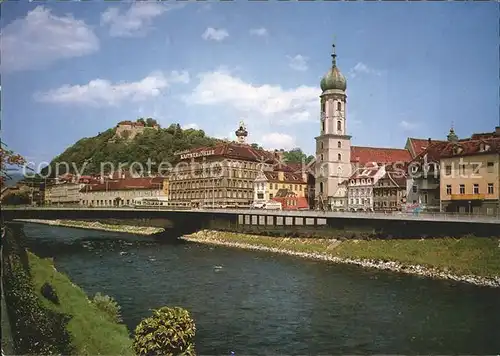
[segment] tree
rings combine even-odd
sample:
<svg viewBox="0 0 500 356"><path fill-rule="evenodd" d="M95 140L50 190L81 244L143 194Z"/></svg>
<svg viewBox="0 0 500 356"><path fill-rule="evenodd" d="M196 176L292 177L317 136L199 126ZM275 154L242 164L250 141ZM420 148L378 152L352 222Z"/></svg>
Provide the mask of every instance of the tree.
<svg viewBox="0 0 500 356"><path fill-rule="evenodd" d="M146 122L144 118L140 118L136 121L139 123L141 123L145 126L146 126Z"/></svg>
<svg viewBox="0 0 500 356"><path fill-rule="evenodd" d="M163 307L153 311L153 316L142 320L135 330L135 336L133 346L135 353L140 356L161 355L184 355L186 356L195 355L194 340L196 329L195 324L188 311L184 309L177 307L172 308L168 307Z"/></svg>
<svg viewBox="0 0 500 356"><path fill-rule="evenodd" d="M315 158L312 156L308 156L299 148L295 148L287 152L286 150L284 153L284 160L288 163L302 163L303 161L307 164Z"/></svg>
<svg viewBox="0 0 500 356"><path fill-rule="evenodd" d="M151 118L147 118L146 121L146 126L149 127L153 127L158 124L157 121Z"/></svg>
<svg viewBox="0 0 500 356"><path fill-rule="evenodd" d="M26 163L26 160L19 154L15 153L11 150L7 149L7 145L1 142L0 149L0 186L3 187L6 180L11 179L11 175L8 173L12 173L12 171L17 171L19 167L20 167Z"/></svg>

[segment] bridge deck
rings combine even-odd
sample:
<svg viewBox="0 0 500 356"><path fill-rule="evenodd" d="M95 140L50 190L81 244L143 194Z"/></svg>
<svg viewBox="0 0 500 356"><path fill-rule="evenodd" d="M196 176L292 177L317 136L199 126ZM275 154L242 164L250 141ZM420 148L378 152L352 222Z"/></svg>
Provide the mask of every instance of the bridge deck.
<svg viewBox="0 0 500 356"><path fill-rule="evenodd" d="M448 222L500 224L500 217L496 216L463 215L439 213L421 213L417 214L409 213L362 213L313 211L309 210L299 211L268 210L252 209L168 209L160 207L137 208L123 207L95 207L93 208L83 207L1 207L5 211L14 211L18 210L35 212L48 210L55 211L66 211L70 210L91 211L149 211L153 210L157 211L190 213L223 214L267 215L276 216L287 216L329 218L358 219L404 220L411 221L437 221Z"/></svg>

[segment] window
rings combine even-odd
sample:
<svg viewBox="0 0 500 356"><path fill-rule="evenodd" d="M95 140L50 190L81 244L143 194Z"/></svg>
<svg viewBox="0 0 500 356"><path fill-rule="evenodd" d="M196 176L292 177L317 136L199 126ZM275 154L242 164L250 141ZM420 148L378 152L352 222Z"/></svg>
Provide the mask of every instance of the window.
<svg viewBox="0 0 500 356"><path fill-rule="evenodd" d="M323 193L323 182L320 182L320 193Z"/></svg>
<svg viewBox="0 0 500 356"><path fill-rule="evenodd" d="M321 112L324 113L325 113L326 109L325 111L325 101L322 101L321 104Z"/></svg>
<svg viewBox="0 0 500 356"><path fill-rule="evenodd" d="M464 184L460 184L460 194L465 194L465 186Z"/></svg>
<svg viewBox="0 0 500 356"><path fill-rule="evenodd" d="M340 120L338 121L337 122L337 130L340 131L342 130L342 124Z"/></svg>
<svg viewBox="0 0 500 356"><path fill-rule="evenodd" d="M452 166L450 165L446 165L445 169L446 173L447 176L448 174L448 176L452 174Z"/></svg>
<svg viewBox="0 0 500 356"><path fill-rule="evenodd" d="M447 195L451 195L452 193L452 187L451 185L447 185L446 188L446 193Z"/></svg>
<svg viewBox="0 0 500 356"><path fill-rule="evenodd" d="M465 175L465 164L461 164L459 167L459 174L461 175Z"/></svg>
<svg viewBox="0 0 500 356"><path fill-rule="evenodd" d="M341 102L337 102L337 110L340 111L342 110L342 106Z"/></svg>
<svg viewBox="0 0 500 356"><path fill-rule="evenodd" d="M341 154L339 153L337 158L339 162L340 161L342 160Z"/></svg>
<svg viewBox="0 0 500 356"><path fill-rule="evenodd" d="M472 166L472 175L476 175L480 173L479 172L480 164L476 163L473 163Z"/></svg>
<svg viewBox="0 0 500 356"><path fill-rule="evenodd" d="M324 133L325 131L325 122L323 119L321 122L322 127L321 125L321 132Z"/></svg>
<svg viewBox="0 0 500 356"><path fill-rule="evenodd" d="M273 198L273 194L270 193L269 195L269 199L272 199Z"/></svg>
<svg viewBox="0 0 500 356"><path fill-rule="evenodd" d="M473 194L479 194L479 186L478 184L474 184L473 187Z"/></svg>
<svg viewBox="0 0 500 356"><path fill-rule="evenodd" d="M494 171L494 163L492 162L487 162L487 172L489 173L493 173Z"/></svg>
<svg viewBox="0 0 500 356"><path fill-rule="evenodd" d="M341 145L341 141L338 141L338 148L341 148L342 144Z"/></svg>
<svg viewBox="0 0 500 356"><path fill-rule="evenodd" d="M488 194L494 194L494 187L493 183L488 183Z"/></svg>
<svg viewBox="0 0 500 356"><path fill-rule="evenodd" d="M323 154L321 154L320 157L320 161L323 161Z"/></svg>
<svg viewBox="0 0 500 356"><path fill-rule="evenodd" d="M428 202L428 195L426 194L424 194L423 198L424 196L424 204L427 204Z"/></svg>
<svg viewBox="0 0 500 356"><path fill-rule="evenodd" d="M417 193L418 188L417 187L416 185L413 185L412 188L413 193Z"/></svg>
<svg viewBox="0 0 500 356"><path fill-rule="evenodd" d="M320 144L320 148L323 149L324 149L324 144L322 141Z"/></svg>

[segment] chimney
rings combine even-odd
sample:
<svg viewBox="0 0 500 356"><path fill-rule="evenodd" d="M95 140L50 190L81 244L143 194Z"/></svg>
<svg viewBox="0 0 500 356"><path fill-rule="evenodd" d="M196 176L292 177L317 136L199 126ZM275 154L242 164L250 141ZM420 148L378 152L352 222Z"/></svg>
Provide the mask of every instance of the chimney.
<svg viewBox="0 0 500 356"><path fill-rule="evenodd" d="M282 171L278 171L278 179L280 182L284 180L284 172Z"/></svg>

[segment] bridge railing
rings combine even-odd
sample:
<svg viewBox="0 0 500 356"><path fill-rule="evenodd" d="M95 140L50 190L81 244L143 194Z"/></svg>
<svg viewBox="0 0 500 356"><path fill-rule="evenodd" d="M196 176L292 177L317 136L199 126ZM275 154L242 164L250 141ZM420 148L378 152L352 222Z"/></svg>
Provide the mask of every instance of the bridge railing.
<svg viewBox="0 0 500 356"><path fill-rule="evenodd" d="M402 220L423 220L446 221L465 221L488 222L500 223L500 216L496 215L495 216L483 214L473 213L423 212L414 213L410 212L340 212L309 210L292 211L286 210L241 209L181 209L158 206L150 207L139 207L135 208L127 207L89 207L78 205L70 205L64 206L46 206L42 207L22 206L16 206L2 207L2 209L9 210L65 210L69 209L74 210L155 210L176 211L217 213L240 214L269 215L291 216L314 217L323 217L354 218Z"/></svg>

